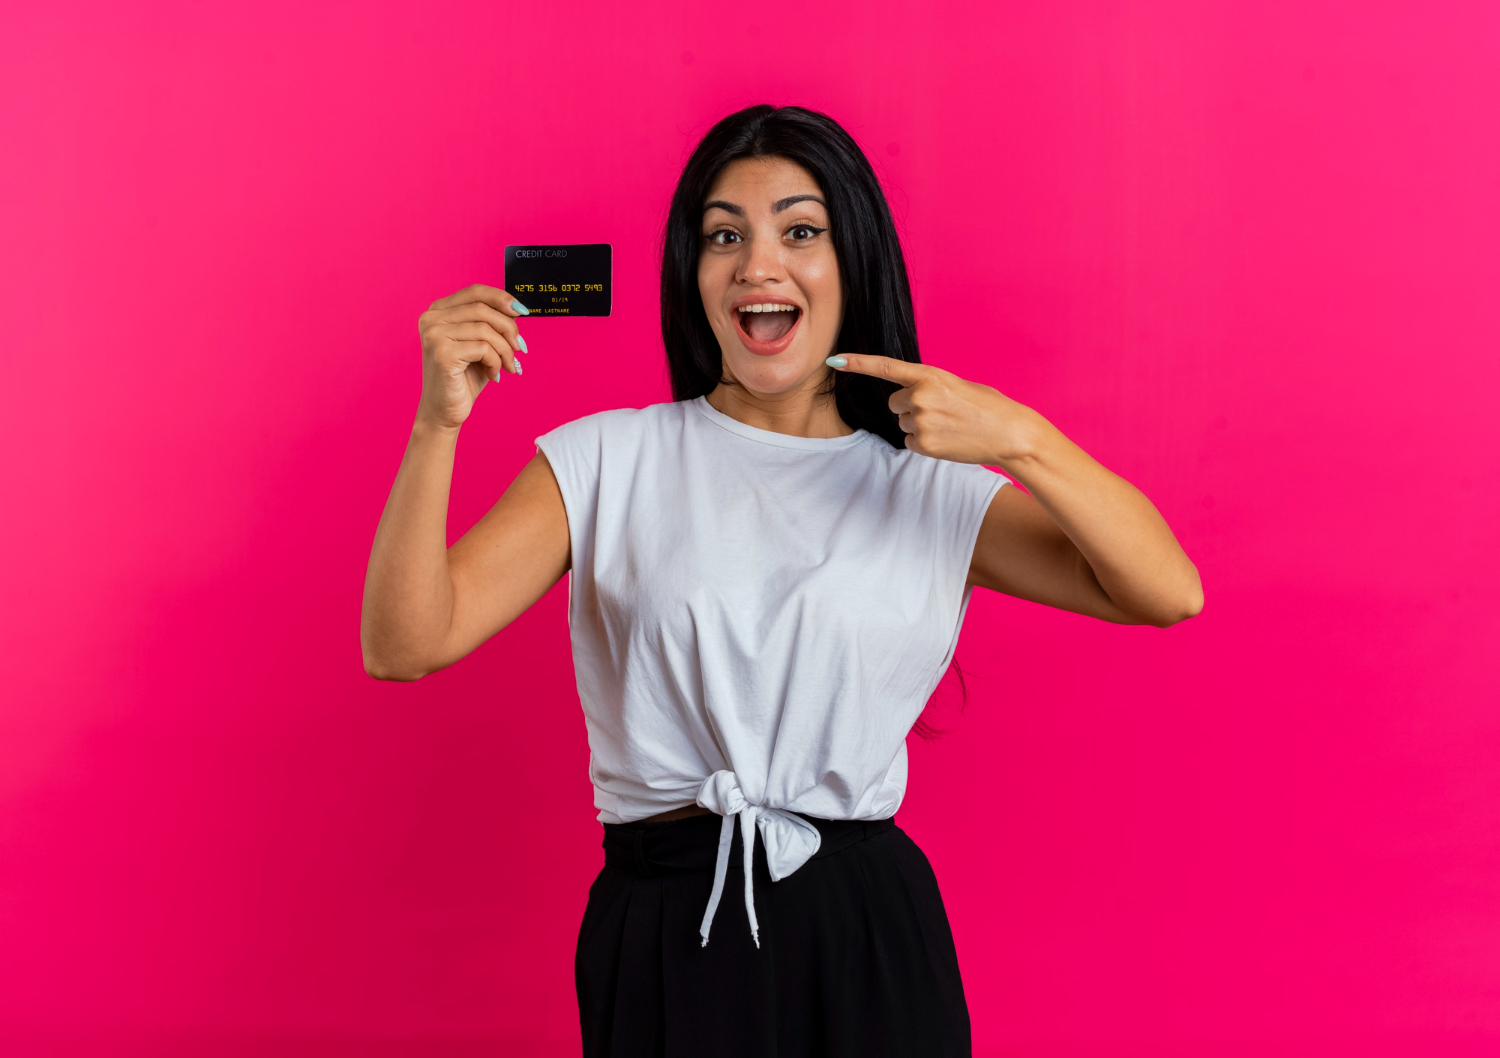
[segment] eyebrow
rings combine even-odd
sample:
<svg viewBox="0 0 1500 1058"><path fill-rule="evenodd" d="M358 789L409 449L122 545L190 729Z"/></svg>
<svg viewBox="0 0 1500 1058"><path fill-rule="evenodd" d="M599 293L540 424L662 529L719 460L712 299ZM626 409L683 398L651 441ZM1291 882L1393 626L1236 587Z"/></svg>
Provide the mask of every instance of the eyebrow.
<svg viewBox="0 0 1500 1058"><path fill-rule="evenodd" d="M775 202L772 207L774 213L780 213L792 205L804 201L813 201L827 208L826 202L819 196L812 194L800 194L787 197Z"/></svg>
<svg viewBox="0 0 1500 1058"><path fill-rule="evenodd" d="M778 200L772 204L772 213L780 213L795 204L804 201L813 201L827 208L826 202L819 196L812 194L801 194L791 196ZM705 213L710 210L716 208L737 216L744 217L745 213L744 209L737 205L723 200L712 200L705 203L703 209Z"/></svg>

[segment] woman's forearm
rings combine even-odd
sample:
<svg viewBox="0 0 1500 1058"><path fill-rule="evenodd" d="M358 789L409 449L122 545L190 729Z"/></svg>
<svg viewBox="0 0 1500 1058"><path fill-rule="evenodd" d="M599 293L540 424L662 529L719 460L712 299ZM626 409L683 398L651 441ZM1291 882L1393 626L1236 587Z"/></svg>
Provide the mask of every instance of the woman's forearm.
<svg viewBox="0 0 1500 1058"><path fill-rule="evenodd" d="M1150 624L1167 625L1198 613L1204 598L1198 573L1157 510L1139 490L1100 465L1038 413L989 386L967 380L933 365L910 363L883 355L838 354L827 361L836 369L886 378L901 387L888 399L911 450L936 458L1001 467L1025 488L1073 544L1092 577L1119 616ZM1034 580L1028 597L1058 600L1070 597L1070 591L1051 591ZM1050 573L1070 580L1072 571L1063 564Z"/></svg>
<svg viewBox="0 0 1500 1058"><path fill-rule="evenodd" d="M411 432L406 450L375 535L365 583L361 625L361 644L366 672L380 679L412 680L427 674L428 660L438 655L451 627L454 598L447 551L446 523L458 428L424 421L419 417Z"/></svg>
<svg viewBox="0 0 1500 1058"><path fill-rule="evenodd" d="M1024 486L1073 542L1088 563L1101 589L1117 607L1148 624L1165 625L1196 615L1203 606L1203 592L1198 572L1164 519L1147 497L1122 477L1106 469L1037 412L1027 408L1020 416L1020 430L1006 438L1007 453L994 462Z"/></svg>

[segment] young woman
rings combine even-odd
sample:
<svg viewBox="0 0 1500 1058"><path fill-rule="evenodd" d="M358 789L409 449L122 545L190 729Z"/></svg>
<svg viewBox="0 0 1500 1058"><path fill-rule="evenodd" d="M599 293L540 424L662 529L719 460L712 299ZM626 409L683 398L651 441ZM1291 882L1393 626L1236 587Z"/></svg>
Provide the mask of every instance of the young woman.
<svg viewBox="0 0 1500 1058"><path fill-rule="evenodd" d="M584 416L537 438L538 450L489 513L450 549L445 549L446 508L457 435L485 383L520 370L522 305L503 290L478 285L436 302L421 318L425 386L408 447L374 540L360 632L367 671L379 679L414 680L457 661L507 625L570 571L569 622L606 856L584 913L574 966L586 1056L941 1056L970 1054L969 1020L948 920L927 858L893 822L906 785L905 738L949 663L974 585L1119 623L1167 626L1201 610L1198 573L1146 496L1089 457L1040 415L987 386L920 362L904 261L885 199L866 157L835 121L802 108L755 106L713 127L689 160L670 206L660 302L674 401Z"/></svg>

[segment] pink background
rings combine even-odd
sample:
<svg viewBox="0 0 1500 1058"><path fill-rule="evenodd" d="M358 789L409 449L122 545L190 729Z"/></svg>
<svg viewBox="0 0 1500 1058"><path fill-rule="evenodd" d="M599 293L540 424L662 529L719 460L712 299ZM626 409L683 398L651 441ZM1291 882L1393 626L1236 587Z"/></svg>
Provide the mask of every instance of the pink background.
<svg viewBox="0 0 1500 1058"><path fill-rule="evenodd" d="M0 714L0 1051L7 1055L576 1055L571 946L599 852L560 588L471 658L418 684L377 684L362 673L356 633L364 562L418 396L417 313L470 281L500 282L506 242L609 240L616 250L614 317L527 322L528 373L485 392L461 442L450 525L455 537L487 508L547 428L590 411L667 399L655 319L655 248L672 183L696 137L727 111L762 99L825 108L861 140L886 184L908 249L926 357L1031 404L1158 502L1205 575L1206 612L1172 631L1117 628L994 595L976 596L958 656L971 677L965 710L946 683L934 708L944 738L914 745L911 793L898 818L934 860L952 914L980 1055L1479 1055L1500 1049L1500 731L1495 606L1500 285L1500 12L1494 3L880 3L713 11L703 3L600 4L51 3L7 6L0 29L0 297L3 301L3 710Z"/></svg>

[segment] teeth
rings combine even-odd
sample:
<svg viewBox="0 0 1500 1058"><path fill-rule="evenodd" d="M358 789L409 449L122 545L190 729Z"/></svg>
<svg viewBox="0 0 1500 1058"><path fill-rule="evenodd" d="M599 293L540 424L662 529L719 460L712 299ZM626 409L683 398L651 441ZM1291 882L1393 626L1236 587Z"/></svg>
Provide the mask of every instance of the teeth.
<svg viewBox="0 0 1500 1058"><path fill-rule="evenodd" d="M795 311L796 307L792 305L777 303L763 303L743 306L740 311L751 312L764 312Z"/></svg>

